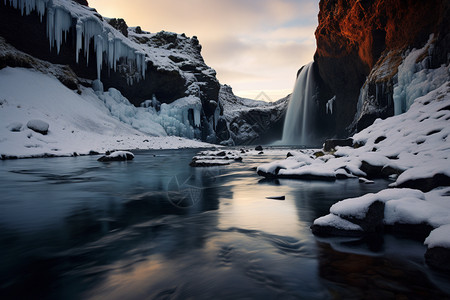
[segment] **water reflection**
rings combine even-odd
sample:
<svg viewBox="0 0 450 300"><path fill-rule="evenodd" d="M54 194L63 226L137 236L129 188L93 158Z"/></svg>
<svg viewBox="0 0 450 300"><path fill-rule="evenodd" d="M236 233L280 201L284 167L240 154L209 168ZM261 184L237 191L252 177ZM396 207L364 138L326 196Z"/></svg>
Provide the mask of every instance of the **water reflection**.
<svg viewBox="0 0 450 300"><path fill-rule="evenodd" d="M406 261L390 255L405 247L385 240L316 241L309 228L314 219L328 212L330 205L343 198L356 196L384 188L387 183L379 180L373 185L361 185L355 180L331 182L315 182L288 180L261 180L252 169L259 164L282 156L249 156L243 162L224 167L206 168L190 168L188 164L196 150L154 151L137 153L134 162L101 164L92 157L14 161L0 162L0 193L5 196L0 200L0 298L84 299L95 298L120 299L183 299L191 297L198 299L224 298L300 299L328 299L337 296L364 296L364 289L375 289L375 285L359 284L347 272L360 272L367 282L372 280L369 275L385 276L381 272L407 273L417 261L417 251ZM381 281L383 285L408 286L408 276L386 277ZM394 262L386 269L376 266L387 257ZM430 279L419 292L431 291L435 281ZM432 278L426 267L418 268L423 277ZM267 196L286 196L284 201L266 199ZM360 264L368 264L371 271L364 271ZM443 294L429 293L435 297ZM380 289L391 291L379 285Z"/></svg>
<svg viewBox="0 0 450 300"><path fill-rule="evenodd" d="M390 253L383 255L366 255L349 251L336 251L329 243L318 242L319 268L320 276L324 279L324 283L334 297L345 299L448 299L448 292L442 291L439 287L446 286L435 281L431 282L423 260L423 251L417 251L418 245L411 242L403 241L404 246L413 244L413 250L407 248L396 248L396 254ZM410 254L405 256L397 251L401 249L405 249ZM400 241L393 240L389 241L391 245ZM410 260L415 260L412 264Z"/></svg>

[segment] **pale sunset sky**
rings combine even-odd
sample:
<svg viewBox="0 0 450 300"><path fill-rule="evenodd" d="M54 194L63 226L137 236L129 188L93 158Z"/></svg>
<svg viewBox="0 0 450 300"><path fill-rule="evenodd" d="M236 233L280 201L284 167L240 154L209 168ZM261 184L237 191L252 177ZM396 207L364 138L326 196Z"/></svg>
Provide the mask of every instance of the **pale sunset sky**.
<svg viewBox="0 0 450 300"><path fill-rule="evenodd" d="M300 67L311 61L316 47L314 33L317 24L318 0L172 0L89 0L89 6L95 8L102 16L123 18L129 26L139 26L146 31L157 32L162 30L183 33L191 37L196 35L202 46L202 54L207 65L215 69L220 83L231 85L236 95L253 99L263 91L274 101L292 92L297 71Z"/></svg>

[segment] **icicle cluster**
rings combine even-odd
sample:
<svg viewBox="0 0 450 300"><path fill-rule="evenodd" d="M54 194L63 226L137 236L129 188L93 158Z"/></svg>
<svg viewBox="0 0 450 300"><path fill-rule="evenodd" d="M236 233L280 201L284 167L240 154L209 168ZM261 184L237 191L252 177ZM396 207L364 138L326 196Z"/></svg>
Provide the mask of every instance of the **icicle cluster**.
<svg viewBox="0 0 450 300"><path fill-rule="evenodd" d="M334 96L334 97L327 101L326 106L326 114L331 113L329 114L333 114L333 107L335 102L336 96Z"/></svg>
<svg viewBox="0 0 450 300"><path fill-rule="evenodd" d="M109 28L105 27L97 17L87 14L83 17L75 16L63 6L55 5L53 0L4 0L5 7L9 2L9 5L21 11L22 15L28 15L36 10L41 22L46 14L47 30L47 35L50 45L50 50L56 47L57 54L59 54L63 40L66 41L68 33L72 26L72 22L76 21L75 29L76 31L76 61L78 64L80 52L84 49L84 56L89 64L89 52L91 40L94 42L94 50L96 55L97 77L100 78L103 63L106 63L109 68L118 71L118 62L121 67L119 71L127 74L127 81L129 85L145 77L146 67L145 53L126 44L121 38L114 35Z"/></svg>

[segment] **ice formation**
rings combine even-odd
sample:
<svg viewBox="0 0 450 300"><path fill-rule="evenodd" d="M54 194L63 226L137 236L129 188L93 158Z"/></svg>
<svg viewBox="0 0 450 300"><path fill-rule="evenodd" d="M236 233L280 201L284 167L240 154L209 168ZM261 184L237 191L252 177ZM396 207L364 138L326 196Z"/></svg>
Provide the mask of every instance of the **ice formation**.
<svg viewBox="0 0 450 300"><path fill-rule="evenodd" d="M170 104L160 104L155 97L151 100L144 101L141 107L134 107L117 89L111 88L106 92L97 91L98 96L105 104L113 116L122 122L130 125L134 128L145 133L157 136L177 136L189 138L189 139L200 138L200 132L202 105L200 99L194 96L190 96L181 98Z"/></svg>
<svg viewBox="0 0 450 300"><path fill-rule="evenodd" d="M114 149L169 149L190 147L194 148L211 147L212 145L193 140L167 135L164 128L149 118L156 117L143 109L137 109L117 91L99 92L94 92L91 88L81 87L81 95L67 88L52 75L40 73L31 69L15 68L6 67L0 70L0 160L9 157L71 156L75 153L80 154L88 154L91 150L101 153ZM30 129L26 126L30 120L35 126L37 122L31 120L41 120L49 124L49 130L47 135L42 135ZM120 122L118 116L113 116L112 111L128 122ZM105 104L105 98L110 105Z"/></svg>
<svg viewBox="0 0 450 300"><path fill-rule="evenodd" d="M394 111L395 115L401 114L408 110L416 98L423 96L440 86L444 83L450 80L450 70L449 66L445 66L435 69L429 69L430 59L433 48L434 35L431 35L427 44L422 49L414 49L408 53L402 63L398 68L398 82L394 87L393 100L394 98ZM424 56L426 54L426 58L420 61L420 57Z"/></svg>
<svg viewBox="0 0 450 300"><path fill-rule="evenodd" d="M78 63L81 50L89 64L89 50L92 41L94 44L94 49L96 56L97 77L100 78L103 62L111 69L117 72L118 61L122 67L118 70L127 75L127 80L130 85L144 77L145 79L146 65L145 53L140 49L138 45L126 40L120 33L115 30L105 22L96 17L93 11L74 3L60 0L4 0L4 4L9 5L21 11L22 15L28 15L36 10L42 23L44 14L46 17L47 33L50 49L56 48L58 55L62 44L67 38L68 33L72 28L76 33L76 45L75 50L76 62Z"/></svg>
<svg viewBox="0 0 450 300"><path fill-rule="evenodd" d="M334 97L327 101L326 106L326 113L329 114L327 113L333 114L333 108L336 98L336 96L334 96Z"/></svg>
<svg viewBox="0 0 450 300"><path fill-rule="evenodd" d="M313 70L313 62L309 63L311 64L305 65L298 76L295 86L288 108L284 125L282 143L288 145L307 145L311 144L311 138L312 129L310 117L314 108L312 100L315 92L315 86Z"/></svg>

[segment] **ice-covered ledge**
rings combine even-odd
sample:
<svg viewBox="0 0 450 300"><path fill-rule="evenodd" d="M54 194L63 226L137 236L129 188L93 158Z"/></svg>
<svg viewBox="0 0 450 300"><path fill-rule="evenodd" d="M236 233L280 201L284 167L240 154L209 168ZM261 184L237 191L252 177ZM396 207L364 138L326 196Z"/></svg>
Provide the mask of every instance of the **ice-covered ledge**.
<svg viewBox="0 0 450 300"><path fill-rule="evenodd" d="M115 71L118 69L118 61L123 60L128 66L127 82L131 85L135 82L145 78L147 64L145 51L142 46L124 37L120 32L116 30L97 14L95 10L72 1L54 0L4 0L4 5L9 5L20 11L22 15L28 15L36 11L42 23L45 17L47 28L47 34L50 49L56 48L57 53L59 54L62 43L66 41L69 31L73 29L76 36L75 56L77 64L79 61L80 52L86 59L89 64L89 51L91 43L93 41L97 70L97 76L99 80L101 71L104 64L109 68ZM131 69L136 71L130 73Z"/></svg>

